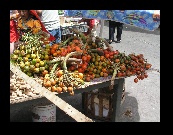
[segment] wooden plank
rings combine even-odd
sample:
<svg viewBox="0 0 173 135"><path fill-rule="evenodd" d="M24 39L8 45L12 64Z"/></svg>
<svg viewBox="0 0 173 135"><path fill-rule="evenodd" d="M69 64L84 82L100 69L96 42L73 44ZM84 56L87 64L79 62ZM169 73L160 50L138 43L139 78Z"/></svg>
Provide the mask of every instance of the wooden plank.
<svg viewBox="0 0 173 135"><path fill-rule="evenodd" d="M63 100L47 89L34 80L30 77L28 76L24 73L17 67L13 65L10 62L10 70L15 74L22 78L24 80L32 87L38 92L42 95L44 96L53 103L67 114L77 121L78 122L93 122L93 120L89 118L74 108Z"/></svg>

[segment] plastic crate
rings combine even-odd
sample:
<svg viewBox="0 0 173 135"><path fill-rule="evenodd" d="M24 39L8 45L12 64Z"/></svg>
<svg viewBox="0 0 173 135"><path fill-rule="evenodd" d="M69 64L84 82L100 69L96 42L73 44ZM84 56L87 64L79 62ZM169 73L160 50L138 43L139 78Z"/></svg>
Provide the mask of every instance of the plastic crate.
<svg viewBox="0 0 173 135"><path fill-rule="evenodd" d="M108 90L110 89L105 87L100 89L88 92L85 92L83 97L84 99L83 110L84 108L84 114L88 117L99 120L104 121L111 121L112 118L113 108L113 90ZM122 92L122 96L121 105L122 105L125 99L125 84Z"/></svg>

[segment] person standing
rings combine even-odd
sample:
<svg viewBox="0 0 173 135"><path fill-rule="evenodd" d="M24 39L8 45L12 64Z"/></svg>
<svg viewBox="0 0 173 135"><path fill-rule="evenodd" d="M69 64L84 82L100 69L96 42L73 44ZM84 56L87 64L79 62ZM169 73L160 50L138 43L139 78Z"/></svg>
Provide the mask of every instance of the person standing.
<svg viewBox="0 0 173 135"><path fill-rule="evenodd" d="M19 36L17 30L16 20L18 16L18 14L17 10L10 10L10 54L12 54L15 49L15 42L17 42L19 38Z"/></svg>
<svg viewBox="0 0 173 135"><path fill-rule="evenodd" d="M60 23L60 19L58 14L58 10L36 10L37 13L40 17L41 21L44 25L47 30L48 30L50 34L54 36L56 38L55 43L60 43L61 41L61 34ZM53 43L54 42L51 42L51 46Z"/></svg>
<svg viewBox="0 0 173 135"><path fill-rule="evenodd" d="M118 22L109 20L109 44L111 44L113 42L120 43L121 41L121 36L123 27L123 23ZM117 26L117 36L116 34L117 41L114 40L114 37L115 29Z"/></svg>
<svg viewBox="0 0 173 135"><path fill-rule="evenodd" d="M21 37L23 33L28 32L33 32L31 33L36 34L42 31L48 34L49 36L48 40L51 42L55 40L55 37L50 34L46 29L42 23L39 17L35 11L36 10L18 10L19 16L20 16L17 20L17 29L20 37Z"/></svg>

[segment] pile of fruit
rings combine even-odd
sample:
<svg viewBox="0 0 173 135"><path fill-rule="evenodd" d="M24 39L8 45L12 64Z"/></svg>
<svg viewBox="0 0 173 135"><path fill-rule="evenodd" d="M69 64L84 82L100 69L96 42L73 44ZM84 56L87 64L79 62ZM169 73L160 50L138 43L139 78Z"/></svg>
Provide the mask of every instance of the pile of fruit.
<svg viewBox="0 0 173 135"><path fill-rule="evenodd" d="M95 78L105 77L112 76L112 81L117 77L125 77L136 76L133 82L138 82L138 80L142 80L148 77L146 72L151 66L144 57L143 54L133 54L125 55L124 51L123 54L117 50L112 50L112 48L104 39L90 35L86 36L82 33L76 30L73 30L76 35L70 37L65 41L61 43L50 46L48 40L42 34L33 35L29 32L22 36L23 42L14 52L11 56L11 62L14 64L19 66L21 70L29 76L34 78L36 76L43 80L43 86L50 90L50 91L60 93L64 92L68 92L72 95L74 95L74 90L85 86L85 82L89 82Z"/></svg>

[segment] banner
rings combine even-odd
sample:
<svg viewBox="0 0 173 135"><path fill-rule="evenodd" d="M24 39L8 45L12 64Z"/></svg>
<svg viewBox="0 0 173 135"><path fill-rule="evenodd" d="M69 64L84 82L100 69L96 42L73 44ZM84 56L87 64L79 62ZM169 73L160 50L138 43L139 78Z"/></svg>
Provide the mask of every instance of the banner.
<svg viewBox="0 0 173 135"><path fill-rule="evenodd" d="M124 24L133 25L139 27L143 29L150 30L152 31L158 28L160 24L160 10L64 10L64 16L72 17L76 17L92 19L107 20L112 20L124 23Z"/></svg>

